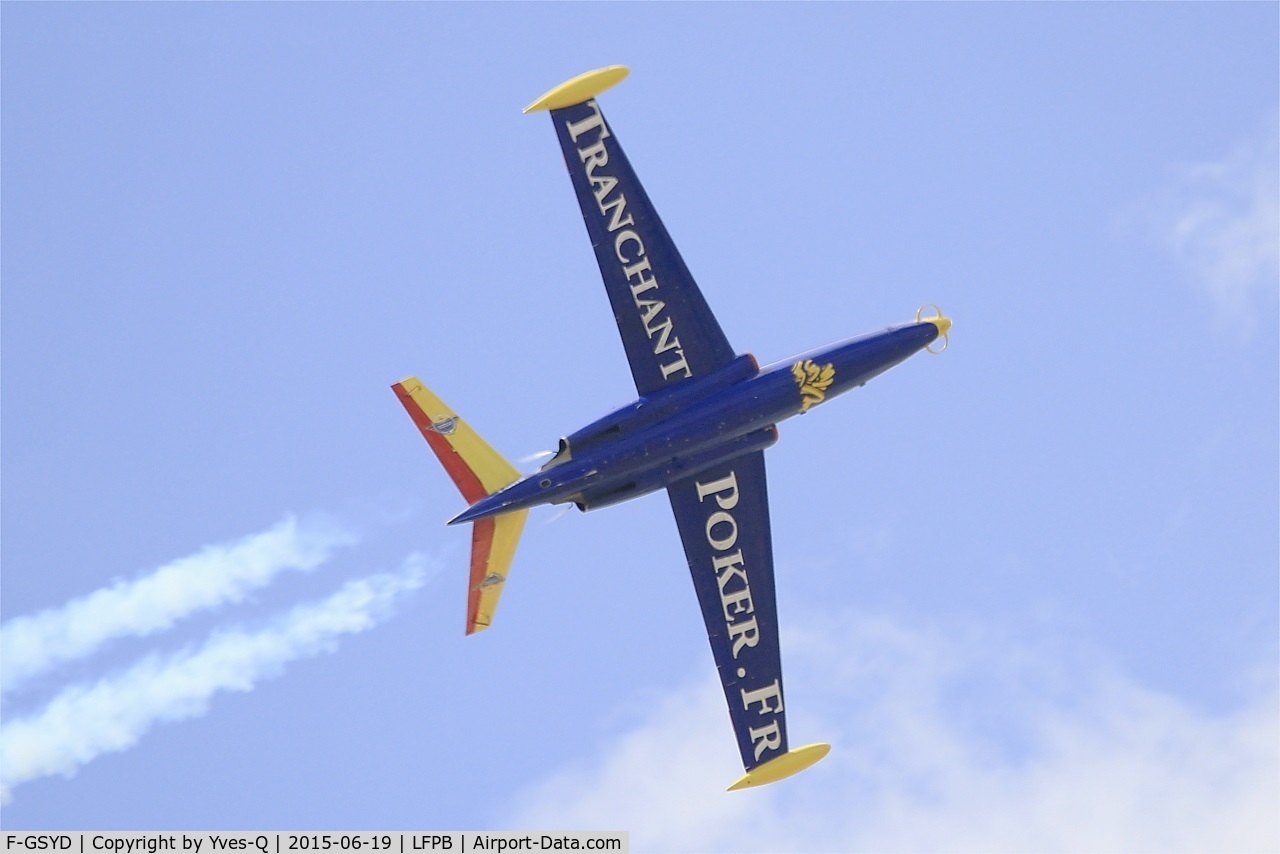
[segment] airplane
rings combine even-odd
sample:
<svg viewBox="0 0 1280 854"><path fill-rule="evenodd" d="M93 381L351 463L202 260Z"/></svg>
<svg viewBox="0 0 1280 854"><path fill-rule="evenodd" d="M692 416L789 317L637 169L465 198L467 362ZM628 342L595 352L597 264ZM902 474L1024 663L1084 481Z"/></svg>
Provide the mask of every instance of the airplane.
<svg viewBox="0 0 1280 854"><path fill-rule="evenodd" d="M745 773L728 788L733 791L777 781L810 767L829 753L829 743L789 748L782 683L771 532L763 451L778 440L777 424L864 383L921 350L943 351L952 323L934 306L922 307L911 322L845 340L763 367L731 346L655 210L595 99L630 73L628 67L615 65L587 72L551 89L523 112L549 111L597 260L638 394L637 399L560 440L555 455L535 473L524 476L414 376L391 386L469 505L447 524L473 523L466 633L490 627L528 511L536 505L572 503L585 512L665 489L672 507L726 699Z"/></svg>

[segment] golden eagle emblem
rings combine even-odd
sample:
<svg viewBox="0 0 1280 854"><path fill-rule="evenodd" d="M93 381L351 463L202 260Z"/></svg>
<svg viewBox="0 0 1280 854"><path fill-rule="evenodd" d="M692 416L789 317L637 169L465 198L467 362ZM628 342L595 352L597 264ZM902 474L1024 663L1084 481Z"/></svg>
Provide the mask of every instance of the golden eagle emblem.
<svg viewBox="0 0 1280 854"><path fill-rule="evenodd" d="M827 390L833 382L835 373L834 365L830 363L820 367L812 360L794 363L792 373L799 387L801 398L800 413L804 413L813 405L823 401Z"/></svg>

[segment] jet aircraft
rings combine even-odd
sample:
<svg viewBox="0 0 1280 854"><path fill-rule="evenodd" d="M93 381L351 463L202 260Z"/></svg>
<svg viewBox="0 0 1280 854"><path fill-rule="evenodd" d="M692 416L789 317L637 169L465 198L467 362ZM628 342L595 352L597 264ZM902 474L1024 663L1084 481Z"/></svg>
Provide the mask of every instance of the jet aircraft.
<svg viewBox="0 0 1280 854"><path fill-rule="evenodd" d="M536 505L572 503L585 512L665 489L675 516L745 770L730 790L770 783L805 769L828 754L829 744L789 747L784 706L764 450L778 441L777 424L858 386L923 349L944 350L951 322L938 311L910 322L832 344L761 368L751 354L739 354L730 344L671 239L594 98L630 73L625 66L610 66L582 74L548 91L524 111L549 111L604 282L639 398L560 440L558 451L538 472L523 476L415 377L392 387L469 505L448 524L473 523L466 629L468 634L490 627L528 510Z"/></svg>

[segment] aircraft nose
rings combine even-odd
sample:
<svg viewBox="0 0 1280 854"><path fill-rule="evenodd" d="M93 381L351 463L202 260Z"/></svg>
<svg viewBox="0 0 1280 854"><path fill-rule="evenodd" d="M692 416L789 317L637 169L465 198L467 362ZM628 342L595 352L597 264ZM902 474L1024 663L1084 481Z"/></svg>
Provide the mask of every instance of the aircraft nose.
<svg viewBox="0 0 1280 854"><path fill-rule="evenodd" d="M949 343L948 332L952 325L952 321L942 313L938 306L930 304L921 307L917 312L916 321L922 323L932 323L937 329L937 335L933 342L942 339L942 346L935 351L931 344L928 348L930 352L939 353L946 349ZM930 308L934 309L935 315L928 317L924 317L923 312Z"/></svg>

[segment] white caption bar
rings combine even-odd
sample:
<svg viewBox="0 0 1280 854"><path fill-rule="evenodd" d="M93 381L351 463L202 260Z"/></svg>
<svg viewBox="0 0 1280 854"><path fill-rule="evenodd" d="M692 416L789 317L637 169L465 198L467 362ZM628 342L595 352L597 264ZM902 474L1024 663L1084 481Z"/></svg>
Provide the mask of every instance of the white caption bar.
<svg viewBox="0 0 1280 854"><path fill-rule="evenodd" d="M163 852L184 852L188 854L314 854L318 852L358 852L362 854L411 854L415 852L447 852L453 854L560 851L630 852L628 832L491 832L487 831L351 832L248 832L140 831L126 832L4 833L2 854L159 854Z"/></svg>

